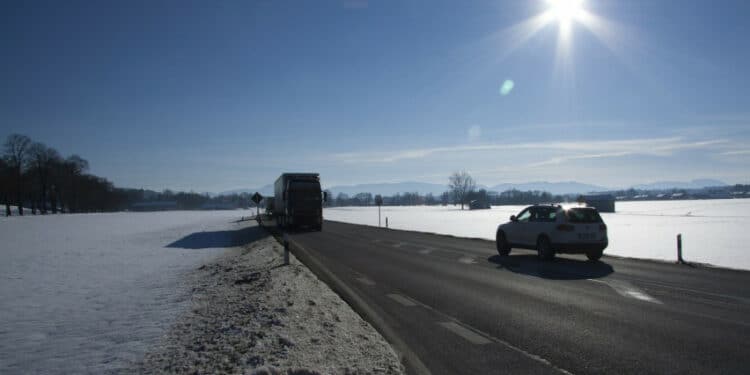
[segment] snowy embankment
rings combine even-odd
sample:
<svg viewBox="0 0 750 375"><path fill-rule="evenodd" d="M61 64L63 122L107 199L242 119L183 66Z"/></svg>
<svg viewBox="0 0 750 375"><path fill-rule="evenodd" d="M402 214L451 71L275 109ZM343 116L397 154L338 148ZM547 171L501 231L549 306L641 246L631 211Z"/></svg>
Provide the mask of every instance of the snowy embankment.
<svg viewBox="0 0 750 375"><path fill-rule="evenodd" d="M610 242L605 254L627 257L675 261L676 257L676 235L681 233L683 238L683 253L686 260L737 269L750 269L750 253L748 247L750 236L750 199L729 199L723 200L661 201L635 202L616 202L616 213L602 213L603 219L607 223ZM489 210L462 211L454 206L441 207L416 206L412 207L381 207L382 225L388 216L390 228L419 231L493 240L498 224L508 221L510 215L518 214L525 206L496 206ZM324 219L378 226L378 207L340 207L324 209Z"/></svg>
<svg viewBox="0 0 750 375"><path fill-rule="evenodd" d="M0 218L0 360L0 373L100 373L132 370L134 364L142 360L150 348L160 348L161 339L185 314L195 314L194 301L208 301L225 287L233 294L238 286L219 283L224 273L211 271L206 278L196 278L195 274L220 264L237 252L239 230L248 222L235 222L248 211L172 211L174 212L55 215ZM267 282L265 292L285 296L282 282ZM308 288L312 302L322 297L315 295L323 285ZM352 312L345 303L331 305L346 312L336 314L340 317ZM214 332L217 340L224 340L223 334L233 335L236 331ZM289 325L267 333L294 332ZM333 311L331 307L310 312L322 316L321 311ZM268 364L273 364L275 356L265 357ZM332 322L337 330L346 327ZM263 353L265 349L254 348L253 352ZM256 264L263 264L260 259L250 259ZM252 306L260 312L266 307ZM289 282L296 288L301 282ZM351 332L344 330L338 334L346 335ZM310 283L321 283L316 279L310 279ZM197 279L202 285L192 285ZM211 304L205 310L214 311Z"/></svg>
<svg viewBox="0 0 750 375"><path fill-rule="evenodd" d="M375 330L292 255L288 266L283 266L283 249L272 237L265 237L203 266L189 276L193 287L192 308L171 330L156 350L148 354L136 372L157 373L161 372L194 373L241 373L245 370L254 369L259 373L277 373L275 369L284 369L278 373L310 374L315 373L335 374L368 373L399 374L402 368L394 351ZM248 229L265 233L262 229L254 226Z"/></svg>

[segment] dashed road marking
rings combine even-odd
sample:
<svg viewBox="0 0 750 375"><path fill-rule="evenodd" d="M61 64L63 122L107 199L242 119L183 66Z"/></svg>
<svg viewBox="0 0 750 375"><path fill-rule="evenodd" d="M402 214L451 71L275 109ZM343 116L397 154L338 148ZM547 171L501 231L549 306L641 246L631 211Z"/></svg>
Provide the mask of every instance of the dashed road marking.
<svg viewBox="0 0 750 375"><path fill-rule="evenodd" d="M393 243L392 247L397 248L399 248L407 244L404 242L398 242L394 244Z"/></svg>
<svg viewBox="0 0 750 375"><path fill-rule="evenodd" d="M452 321L447 322L439 322L438 324L442 326L457 335L461 337L474 344L481 345L488 344L492 342L488 339Z"/></svg>
<svg viewBox="0 0 750 375"><path fill-rule="evenodd" d="M388 296L394 299L402 298L408 302L410 307L412 304L420 306L449 320L437 323L447 329L471 342L479 344L487 344L485 341L494 342L518 353L528 358L543 364L565 375L572 375L572 373L554 364L548 360L540 356L524 350L506 341L463 323L453 317L438 310L417 300L413 300L404 296L396 294L389 294Z"/></svg>
<svg viewBox="0 0 750 375"><path fill-rule="evenodd" d="M360 277L356 278L356 280L363 284L368 285L366 286L371 286L375 285L375 282L365 277Z"/></svg>
<svg viewBox="0 0 750 375"><path fill-rule="evenodd" d="M418 306L416 302L402 295L398 294L387 294L387 296L402 305L407 307L411 307Z"/></svg>
<svg viewBox="0 0 750 375"><path fill-rule="evenodd" d="M427 255L433 252L434 250L434 248L425 248L418 251L418 252L423 255Z"/></svg>
<svg viewBox="0 0 750 375"><path fill-rule="evenodd" d="M623 296L640 300L653 303L662 304L662 302L639 289L632 284L626 281L622 280L605 280L587 279L591 281L604 284L609 286L619 294Z"/></svg>

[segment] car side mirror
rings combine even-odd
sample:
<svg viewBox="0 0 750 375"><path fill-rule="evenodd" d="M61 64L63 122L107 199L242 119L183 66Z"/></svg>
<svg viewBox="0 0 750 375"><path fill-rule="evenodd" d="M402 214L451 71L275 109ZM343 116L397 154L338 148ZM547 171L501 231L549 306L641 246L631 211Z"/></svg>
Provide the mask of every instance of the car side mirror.
<svg viewBox="0 0 750 375"><path fill-rule="evenodd" d="M510 221L514 222L517 221L517 217L515 215L511 215L510 217Z"/></svg>
<svg viewBox="0 0 750 375"><path fill-rule="evenodd" d="M328 192L324 191L323 194L323 202L327 202L328 200Z"/></svg>

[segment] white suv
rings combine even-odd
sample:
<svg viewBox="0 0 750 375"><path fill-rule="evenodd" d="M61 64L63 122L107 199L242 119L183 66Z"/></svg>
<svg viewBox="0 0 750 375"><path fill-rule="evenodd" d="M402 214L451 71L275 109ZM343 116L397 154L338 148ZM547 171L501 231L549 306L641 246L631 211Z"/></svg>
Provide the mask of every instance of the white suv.
<svg viewBox="0 0 750 375"><path fill-rule="evenodd" d="M589 207L576 207L565 209L559 205L533 205L510 217L510 222L499 225L496 234L496 242L498 253L502 256L507 256L510 252L512 247L516 247L537 250L539 258L546 260L552 260L556 253L585 253L590 260L595 261L601 258L604 249L608 246L607 227L596 209Z"/></svg>

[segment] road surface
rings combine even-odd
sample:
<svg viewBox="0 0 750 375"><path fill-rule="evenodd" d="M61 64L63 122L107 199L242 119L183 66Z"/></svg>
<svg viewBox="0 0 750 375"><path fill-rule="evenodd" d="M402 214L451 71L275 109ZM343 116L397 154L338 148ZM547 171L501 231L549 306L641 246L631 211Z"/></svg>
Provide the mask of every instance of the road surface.
<svg viewBox="0 0 750 375"><path fill-rule="evenodd" d="M551 262L538 262L534 252L514 248L509 257L498 257L493 242L340 223L326 221L322 232L303 232L290 234L291 245L307 253L340 281L379 318L378 326L396 336L401 351L405 353L407 370L413 373L429 371L434 374L478 373L587 374L688 374L727 373L747 374L750 369L750 272L605 257L598 263L587 262L583 256L564 255Z"/></svg>

